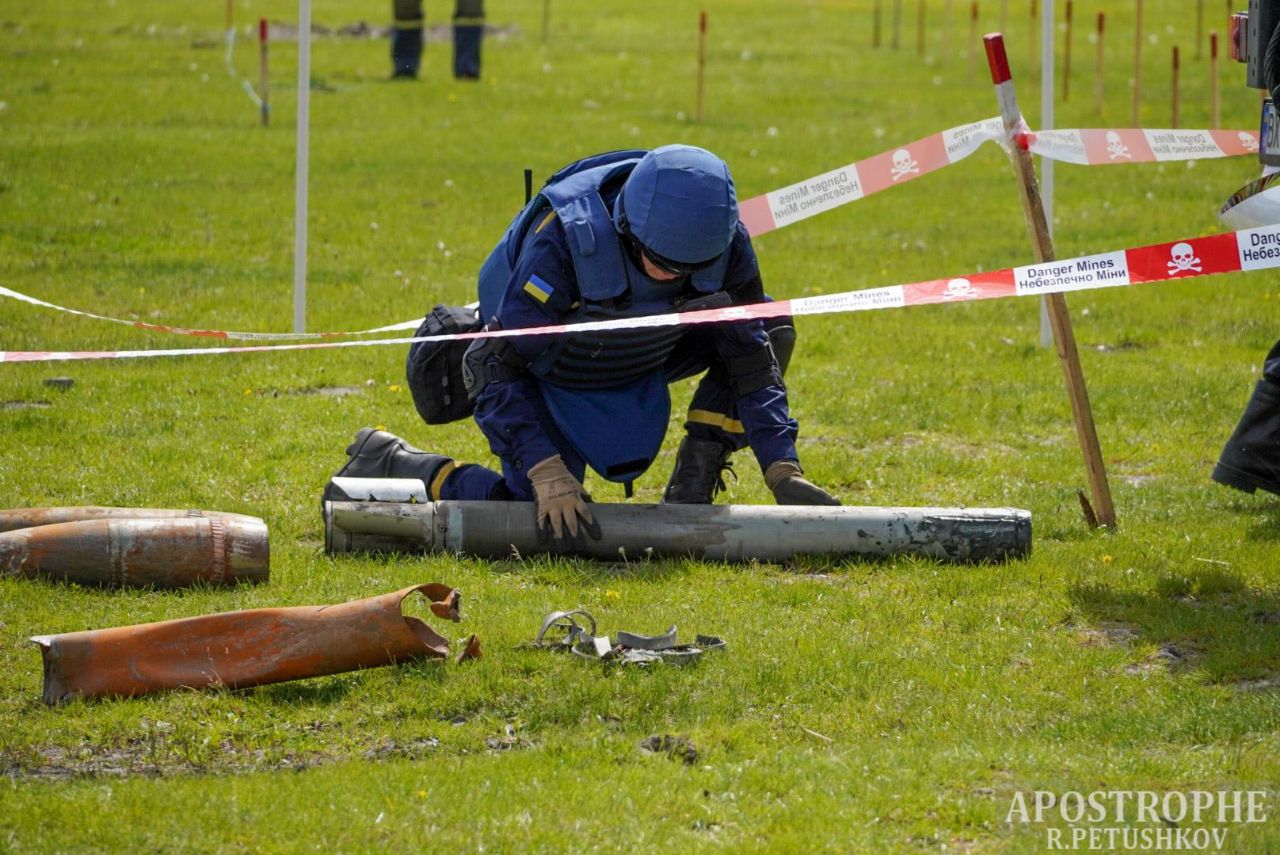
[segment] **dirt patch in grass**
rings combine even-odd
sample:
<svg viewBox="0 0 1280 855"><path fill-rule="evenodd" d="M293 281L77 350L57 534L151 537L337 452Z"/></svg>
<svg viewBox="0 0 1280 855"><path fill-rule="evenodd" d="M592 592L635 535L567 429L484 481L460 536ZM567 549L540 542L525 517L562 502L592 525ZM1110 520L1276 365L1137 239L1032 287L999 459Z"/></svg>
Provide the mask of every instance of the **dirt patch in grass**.
<svg viewBox="0 0 1280 855"><path fill-rule="evenodd" d="M688 736L666 734L650 736L640 742L639 747L642 752L653 754L662 754L672 759L679 760L686 765L693 765L698 760L699 752Z"/></svg>
<svg viewBox="0 0 1280 855"><path fill-rule="evenodd" d="M1074 627L1077 637L1082 646L1091 647L1103 647L1118 644L1129 644L1138 637L1138 631L1136 626L1114 621L1104 621L1097 627Z"/></svg>

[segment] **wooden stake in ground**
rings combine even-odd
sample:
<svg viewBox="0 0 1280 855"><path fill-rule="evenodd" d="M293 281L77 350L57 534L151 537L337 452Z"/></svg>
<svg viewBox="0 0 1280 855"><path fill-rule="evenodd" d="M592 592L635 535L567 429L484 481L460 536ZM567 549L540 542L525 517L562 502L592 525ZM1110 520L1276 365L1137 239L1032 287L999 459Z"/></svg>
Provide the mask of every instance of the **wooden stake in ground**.
<svg viewBox="0 0 1280 855"><path fill-rule="evenodd" d="M1077 434L1083 454L1093 503L1091 507L1081 491L1079 497L1087 519L1093 525L1116 526L1115 513L1070 317L1062 293L1045 295L1059 358L1065 377ZM1011 158L1035 258L1040 263L1054 260L1055 254L1030 153L1024 146L1013 145ZM995 33L983 38L1006 132L1012 136L1022 126L1022 117L1018 106L1002 35Z"/></svg>
<svg viewBox="0 0 1280 855"><path fill-rule="evenodd" d="M1063 72L1063 92L1062 99L1064 103L1069 101L1069 92L1071 61L1071 53L1073 22L1073 0L1067 0L1066 4L1064 61Z"/></svg>
<svg viewBox="0 0 1280 855"><path fill-rule="evenodd" d="M926 0L918 0L917 9L917 55L923 57L925 50L925 30Z"/></svg>
<svg viewBox="0 0 1280 855"><path fill-rule="evenodd" d="M268 63L268 45L269 27L267 19L264 17L259 20L260 95L260 112L262 125L265 127L269 125L269 86Z"/></svg>
<svg viewBox="0 0 1280 855"><path fill-rule="evenodd" d="M1173 46L1172 51L1172 73L1171 77L1172 85L1172 114L1171 127L1175 129L1179 127L1179 92L1180 58L1179 50L1178 46Z"/></svg>
<svg viewBox="0 0 1280 855"><path fill-rule="evenodd" d="M873 14L872 48L879 48L881 43L881 29L882 7L881 0L875 0Z"/></svg>
<svg viewBox="0 0 1280 855"><path fill-rule="evenodd" d="M970 29L967 52L969 59L969 79L972 80L975 73L977 53L973 46L976 44L978 36L979 6L977 0L972 0L970 14Z"/></svg>
<svg viewBox="0 0 1280 855"><path fill-rule="evenodd" d="M892 49L897 50L900 44L900 37L902 14L902 0L894 0L891 40L891 45Z"/></svg>
<svg viewBox="0 0 1280 855"><path fill-rule="evenodd" d="M1094 86L1095 110L1100 116L1103 112L1104 96L1104 49L1105 13L1100 12L1097 14L1096 35L1095 79Z"/></svg>
<svg viewBox="0 0 1280 855"><path fill-rule="evenodd" d="M705 57L705 48L707 25L707 13L703 10L700 14L699 27L696 96L696 121L701 122L703 117L703 104Z"/></svg>
<svg viewBox="0 0 1280 855"><path fill-rule="evenodd" d="M1210 43L1210 104L1211 128L1216 129L1220 127L1218 56L1218 31L1211 31L1209 39Z"/></svg>
<svg viewBox="0 0 1280 855"><path fill-rule="evenodd" d="M1135 44L1134 57L1132 117L1132 126L1136 128L1140 126L1141 78L1141 53L1143 37L1143 0L1136 0Z"/></svg>

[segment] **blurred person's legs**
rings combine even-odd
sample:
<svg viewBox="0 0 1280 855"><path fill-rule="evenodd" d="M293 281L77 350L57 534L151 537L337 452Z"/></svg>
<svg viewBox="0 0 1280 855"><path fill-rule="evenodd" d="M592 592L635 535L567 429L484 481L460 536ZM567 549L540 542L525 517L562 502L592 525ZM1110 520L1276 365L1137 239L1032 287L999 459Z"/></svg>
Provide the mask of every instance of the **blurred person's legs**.
<svg viewBox="0 0 1280 855"><path fill-rule="evenodd" d="M1215 481L1250 493L1259 488L1280 495L1280 340L1265 357L1263 377L1258 382L1237 427L1227 442L1211 475Z"/></svg>

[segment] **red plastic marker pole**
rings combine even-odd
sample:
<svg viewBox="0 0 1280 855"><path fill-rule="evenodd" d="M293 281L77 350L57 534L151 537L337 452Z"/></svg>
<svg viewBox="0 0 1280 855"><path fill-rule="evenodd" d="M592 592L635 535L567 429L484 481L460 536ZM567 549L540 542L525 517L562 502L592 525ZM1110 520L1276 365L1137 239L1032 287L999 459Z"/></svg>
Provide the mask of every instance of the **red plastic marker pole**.
<svg viewBox="0 0 1280 855"><path fill-rule="evenodd" d="M1069 91L1071 60L1071 53L1073 22L1073 0L1067 0L1066 4L1064 64L1063 71L1063 92L1062 99L1064 103L1069 101Z"/></svg>
<svg viewBox="0 0 1280 855"><path fill-rule="evenodd" d="M1180 58L1179 50L1178 46L1173 46L1172 51L1172 117L1171 128L1179 128L1179 92Z"/></svg>
<svg viewBox="0 0 1280 855"><path fill-rule="evenodd" d="M707 13L703 10L700 14L699 33L698 60L696 102L696 120L701 123L703 116L703 101L705 58L705 46L707 26Z"/></svg>
<svg viewBox="0 0 1280 855"><path fill-rule="evenodd" d="M1135 46L1134 51L1133 92L1132 113L1132 127L1140 127L1141 77L1141 52L1143 37L1143 0L1136 0Z"/></svg>
<svg viewBox="0 0 1280 855"><path fill-rule="evenodd" d="M262 126L266 127L269 123L269 86L268 63L268 48L269 26L266 17L260 18L259 25L260 89L260 95L261 105L260 109Z"/></svg>
<svg viewBox="0 0 1280 855"><path fill-rule="evenodd" d="M1046 304L1059 358L1064 374L1078 438L1081 446L1093 502L1092 507L1082 492L1078 494L1089 525L1115 526L1115 514L1071 321L1063 294L1046 295ZM1011 158L1034 254L1038 262L1053 261L1055 254L1031 157L1025 137L1025 124L1018 106L1002 35L989 33L984 40L988 61L1006 132L1014 143Z"/></svg>
<svg viewBox="0 0 1280 855"><path fill-rule="evenodd" d="M1104 47L1105 13L1100 12L1097 14L1096 35L1095 79L1094 89L1095 103L1095 110L1100 116L1103 112L1104 96Z"/></svg>
<svg viewBox="0 0 1280 855"><path fill-rule="evenodd" d="M1211 31L1209 39L1210 45L1210 101L1211 127L1217 130L1220 126L1218 56L1218 31Z"/></svg>

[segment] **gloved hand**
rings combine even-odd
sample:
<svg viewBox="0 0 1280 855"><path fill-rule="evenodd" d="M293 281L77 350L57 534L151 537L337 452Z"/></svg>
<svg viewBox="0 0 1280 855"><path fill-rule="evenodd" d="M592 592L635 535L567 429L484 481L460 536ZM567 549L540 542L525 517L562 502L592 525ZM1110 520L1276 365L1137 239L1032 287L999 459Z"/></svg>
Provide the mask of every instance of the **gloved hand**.
<svg viewBox="0 0 1280 855"><path fill-rule="evenodd" d="M557 553L585 549L584 531L597 541L602 537L600 527L594 520L587 504L590 500L582 485L567 469L560 455L553 455L529 469L528 475L534 490L537 513L537 524L540 542L552 541Z"/></svg>
<svg viewBox="0 0 1280 855"><path fill-rule="evenodd" d="M778 504L783 505L805 505L838 506L841 502L824 490L803 478L801 469L795 460L777 460L764 471L765 482L773 493Z"/></svg>

